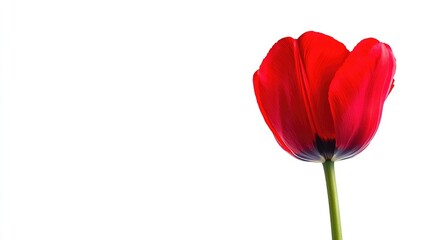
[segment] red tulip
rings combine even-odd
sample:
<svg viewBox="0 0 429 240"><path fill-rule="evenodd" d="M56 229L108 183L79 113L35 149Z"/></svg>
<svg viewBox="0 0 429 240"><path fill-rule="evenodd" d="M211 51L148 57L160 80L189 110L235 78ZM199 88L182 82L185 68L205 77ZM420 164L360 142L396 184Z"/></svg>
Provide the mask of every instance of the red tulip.
<svg viewBox="0 0 429 240"><path fill-rule="evenodd" d="M380 122L384 102L393 86L393 78L396 66L395 59L391 49L388 45L373 38L363 39L350 53L344 45L331 37L318 32L306 32L297 39L288 37L280 40L273 46L254 75L253 80L256 97L261 112L267 124L273 133L277 141L284 150L301 160L312 161L340 160L354 156L366 148L376 132Z"/></svg>

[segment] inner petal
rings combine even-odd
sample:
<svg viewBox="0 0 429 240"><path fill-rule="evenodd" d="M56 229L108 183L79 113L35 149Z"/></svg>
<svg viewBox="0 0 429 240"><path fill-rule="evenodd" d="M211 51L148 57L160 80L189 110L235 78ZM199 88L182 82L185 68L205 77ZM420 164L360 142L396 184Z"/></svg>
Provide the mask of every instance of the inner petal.
<svg viewBox="0 0 429 240"><path fill-rule="evenodd" d="M349 52L345 46L333 38L324 34L315 32L306 32L298 39L299 51L302 67L302 78L305 95L308 105L311 124L314 128L318 138L322 140L331 141L330 139L335 139L335 128L328 98L329 87L336 72L348 56Z"/></svg>

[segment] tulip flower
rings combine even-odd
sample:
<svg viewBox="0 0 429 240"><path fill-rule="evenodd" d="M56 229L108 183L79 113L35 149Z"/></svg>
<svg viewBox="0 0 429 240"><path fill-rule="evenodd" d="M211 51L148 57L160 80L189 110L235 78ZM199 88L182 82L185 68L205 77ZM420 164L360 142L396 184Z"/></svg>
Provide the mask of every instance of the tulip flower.
<svg viewBox="0 0 429 240"><path fill-rule="evenodd" d="M384 103L393 86L393 78L396 67L395 58L390 46L373 38L363 39L351 52L340 42L329 36L315 32L306 32L297 39L289 37L281 39L272 47L253 77L254 89L258 105L266 123L280 146L287 152L300 160L323 163L327 184L330 207L333 239L341 239L338 204L335 182L334 161L350 158L361 152L366 148L377 131L381 118Z"/></svg>

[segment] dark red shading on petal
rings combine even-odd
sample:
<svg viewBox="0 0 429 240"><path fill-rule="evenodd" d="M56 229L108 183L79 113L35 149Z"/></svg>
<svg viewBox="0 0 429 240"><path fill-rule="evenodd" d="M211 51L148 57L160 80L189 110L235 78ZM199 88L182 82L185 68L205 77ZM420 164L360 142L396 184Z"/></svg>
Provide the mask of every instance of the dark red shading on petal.
<svg viewBox="0 0 429 240"><path fill-rule="evenodd" d="M335 139L335 130L332 116L328 99L328 93L331 82L336 72L348 56L349 52L345 46L340 42L329 36L315 32L307 32L302 35L298 39L300 55L304 68L304 76L303 78L305 90L303 93L308 99L312 123L318 136L322 139L326 140L331 139Z"/></svg>
<svg viewBox="0 0 429 240"><path fill-rule="evenodd" d="M296 40L292 38L283 38L276 43L271 49L262 63L259 70L254 75L254 87L259 107L267 124L270 128L280 145L286 150L302 160L319 160L317 155L312 155L318 150L314 148L315 131L309 120L308 111L309 110L304 98L303 89L302 69Z"/></svg>
<svg viewBox="0 0 429 240"><path fill-rule="evenodd" d="M336 158L341 159L352 157L365 149L373 137L378 128L380 121L384 102L392 87L393 77L396 67L395 59L390 47L386 44L382 43L375 39L370 38L361 41L354 49L344 63L337 72L332 82L329 92L329 100L334 121L336 134L336 141L337 151Z"/></svg>
<svg viewBox="0 0 429 240"><path fill-rule="evenodd" d="M255 93L260 110L263 116L265 121L270 129L273 133L275 137L275 138L279 144L284 150L293 155L293 153L285 144L282 139L282 138L274 127L271 123L270 118L269 118L267 113L266 113L260 98L259 96L261 96L259 84L259 76L258 71L256 71L253 76L253 80Z"/></svg>

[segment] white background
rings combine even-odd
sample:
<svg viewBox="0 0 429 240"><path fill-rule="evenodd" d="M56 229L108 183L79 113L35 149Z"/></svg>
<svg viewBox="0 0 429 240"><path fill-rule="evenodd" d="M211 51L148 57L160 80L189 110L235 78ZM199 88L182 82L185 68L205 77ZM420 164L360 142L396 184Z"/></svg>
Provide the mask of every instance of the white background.
<svg viewBox="0 0 429 240"><path fill-rule="evenodd" d="M271 46L279 39L286 36L298 37L305 31L316 30L333 36L351 49L363 38L375 37L391 46L397 58L396 86L386 102L382 121L377 134L368 148L355 158L336 164L344 240L397 239L429 239L429 206L428 109L428 58L427 9L424 1L347 2L317 1L211 1L111 1L83 0L65 1L43 0L37 1L11 0L1 2L0 63L1 94L0 239L7 240L166 239L255 239L305 239L330 240L328 207L322 165L298 161L287 154L277 144L259 112L253 92L252 76Z"/></svg>

